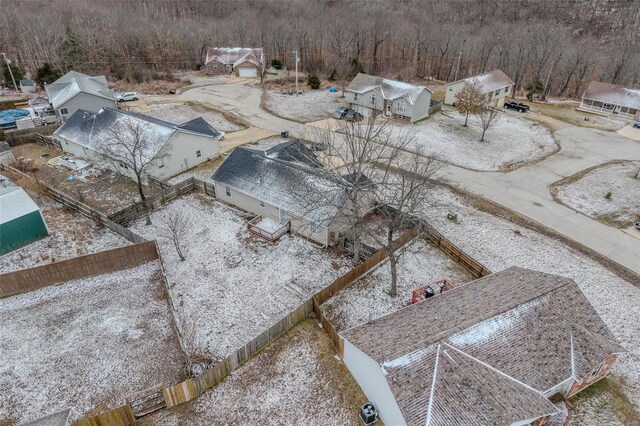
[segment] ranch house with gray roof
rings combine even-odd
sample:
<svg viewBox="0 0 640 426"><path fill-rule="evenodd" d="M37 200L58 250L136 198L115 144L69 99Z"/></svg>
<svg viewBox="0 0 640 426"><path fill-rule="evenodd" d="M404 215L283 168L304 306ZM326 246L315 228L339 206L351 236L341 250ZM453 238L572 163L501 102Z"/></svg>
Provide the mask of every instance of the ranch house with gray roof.
<svg viewBox="0 0 640 426"><path fill-rule="evenodd" d="M595 81L591 81L582 98L578 110L603 115L617 115L626 119L633 119L640 116L640 89L633 89L622 86Z"/></svg>

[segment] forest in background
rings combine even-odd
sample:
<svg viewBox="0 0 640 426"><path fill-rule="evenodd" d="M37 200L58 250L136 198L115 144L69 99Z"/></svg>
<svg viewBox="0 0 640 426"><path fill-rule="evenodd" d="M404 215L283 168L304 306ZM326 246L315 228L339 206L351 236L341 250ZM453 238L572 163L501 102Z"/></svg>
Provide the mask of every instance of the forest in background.
<svg viewBox="0 0 640 426"><path fill-rule="evenodd" d="M47 61L64 72L72 69L88 73L107 73L111 78L140 81L167 76L175 70L195 70L201 66L207 46L264 47L267 59L278 58L289 68L294 67L292 51L300 51L302 70L327 76L334 71L346 78L359 70L407 81L436 79L450 81L497 68L506 72L520 88L562 96L578 96L591 79L637 87L640 83L640 2L635 0L459 0L383 1L285 0L278 1L194 0L62 0L29 2L5 0L0 18L0 47L22 71L33 73Z"/></svg>

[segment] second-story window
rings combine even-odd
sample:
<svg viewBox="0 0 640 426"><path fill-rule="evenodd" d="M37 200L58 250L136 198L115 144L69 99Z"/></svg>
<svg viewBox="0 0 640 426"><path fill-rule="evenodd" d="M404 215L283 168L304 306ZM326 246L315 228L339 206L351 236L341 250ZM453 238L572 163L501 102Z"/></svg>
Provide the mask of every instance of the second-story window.
<svg viewBox="0 0 640 426"><path fill-rule="evenodd" d="M357 101L358 97L358 94L356 93L354 93L354 101Z"/></svg>
<svg viewBox="0 0 640 426"><path fill-rule="evenodd" d="M375 105L376 99L375 95L371 95L371 105Z"/></svg>

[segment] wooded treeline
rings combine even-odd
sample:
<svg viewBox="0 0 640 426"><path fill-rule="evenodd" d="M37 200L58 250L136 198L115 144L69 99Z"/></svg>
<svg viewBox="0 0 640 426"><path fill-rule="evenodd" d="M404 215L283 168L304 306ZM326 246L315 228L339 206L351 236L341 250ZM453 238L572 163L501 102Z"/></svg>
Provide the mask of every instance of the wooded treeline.
<svg viewBox="0 0 640 426"><path fill-rule="evenodd" d="M431 78L449 81L498 67L504 70L520 87L536 87L540 92L545 86L554 95L578 95L591 78L635 87L640 83L640 2L633 0L464 0L379 1L287 0L276 1L197 0L71 0L22 2L4 0L2 4L0 46L23 70L33 72L45 62L54 63L64 70L74 69L90 73L108 73L111 77L140 79L152 73L161 75L173 70L196 69L202 64L206 46L264 46L268 59L281 58L290 69L293 65L291 51L300 50L303 69L327 75L333 70L361 70L400 79Z"/></svg>

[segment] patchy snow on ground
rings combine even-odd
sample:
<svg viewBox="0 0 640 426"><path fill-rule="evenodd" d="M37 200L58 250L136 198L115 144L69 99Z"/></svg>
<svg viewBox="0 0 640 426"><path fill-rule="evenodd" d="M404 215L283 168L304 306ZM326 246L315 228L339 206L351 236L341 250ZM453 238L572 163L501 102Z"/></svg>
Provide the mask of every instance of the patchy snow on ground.
<svg viewBox="0 0 640 426"><path fill-rule="evenodd" d="M208 182L215 172L226 158L225 156L220 156L215 159L208 160L194 167L167 180L168 183L174 185L193 177Z"/></svg>
<svg viewBox="0 0 640 426"><path fill-rule="evenodd" d="M64 207L45 196L38 197L35 193L30 193L40 207L49 231L48 236L0 257L0 273L5 273L59 261L75 257L128 245L129 241L92 221L76 212Z"/></svg>
<svg viewBox="0 0 640 426"><path fill-rule="evenodd" d="M197 193L185 196L152 213L151 218L155 225L145 226L144 219L135 223L131 230L150 239L158 238L158 217L169 212L179 211L186 215L190 224L183 238L183 250L187 260L181 262L171 241L160 239L159 245L171 289L171 296L177 308L180 325L184 335L193 335L192 341L182 342L207 358L219 359L238 349L294 310L313 293L325 287L340 275L348 271L350 263L348 258L338 257L300 238L287 234L273 244L252 235L246 229L246 222L252 215L243 213L202 194Z"/></svg>
<svg viewBox="0 0 640 426"><path fill-rule="evenodd" d="M495 272L505 269L513 265L568 277L574 279L616 338L630 352L621 357L613 369L613 375L624 377L623 388L635 406L640 408L640 288L616 275L595 261L558 241L508 221L475 209L469 203L448 188L435 188L432 198L440 200L437 206L426 207L422 215L446 237L463 250ZM458 212L458 223L450 222L446 217L448 211Z"/></svg>
<svg viewBox="0 0 640 426"><path fill-rule="evenodd" d="M454 286L468 282L474 279L469 272L455 262L437 247L421 238L414 240L405 247L399 261L398 268L398 295L393 297L388 294L391 280L389 262L385 262L359 280L343 290L323 305L323 311L328 319L338 332L368 321L369 317L374 318L385 315L410 304L413 290L419 287L431 284L440 279L448 279Z"/></svg>
<svg viewBox="0 0 640 426"><path fill-rule="evenodd" d="M266 109L283 118L305 123L326 118L339 107L347 104L345 98L342 98L340 91L333 93L327 89L321 90L309 90L301 95L291 95L279 93L275 91L268 90L264 92L263 104Z"/></svg>
<svg viewBox="0 0 640 426"><path fill-rule="evenodd" d="M222 113L206 110L202 108L195 108L188 105L167 103L161 104L153 104L149 105L150 111L147 115L176 124L182 124L196 118L201 117L217 130L225 132L232 132L242 129L243 127L226 119Z"/></svg>
<svg viewBox="0 0 640 426"><path fill-rule="evenodd" d="M68 282L0 300L0 386L2 393L0 400L0 419L2 424L18 424L71 407L73 418L77 418L99 406L106 408L122 403L127 395L157 384L170 384L179 381L181 357L174 334L158 262L151 262L135 268Z"/></svg>
<svg viewBox="0 0 640 426"><path fill-rule="evenodd" d="M579 397L579 401L572 403L571 416L568 426L593 425L620 426L626 425L618 416L614 407L611 395L605 392L600 392L585 398ZM631 424L638 424L636 423L628 423Z"/></svg>
<svg viewBox="0 0 640 426"><path fill-rule="evenodd" d="M342 362L335 359L333 346L325 332L313 321L305 321L294 328L263 352L242 366L216 387L209 390L193 401L172 409L163 410L139 420L140 426L217 425L358 425L357 414L359 406L367 400Z"/></svg>
<svg viewBox="0 0 640 426"><path fill-rule="evenodd" d="M463 127L465 117L454 111L436 114L426 120L413 124L391 124L391 136L406 133L414 134L414 141L411 145L417 150L426 155L436 157L445 162L470 169L484 171L495 171L502 170L518 163L534 161L551 154L558 147L550 132L541 125L523 118L514 118L500 113L498 121L487 131L484 142L479 142L482 131L479 119L474 116L469 116L468 127Z"/></svg>
<svg viewBox="0 0 640 426"><path fill-rule="evenodd" d="M640 219L640 177L634 178L635 174L640 170L640 161L629 161L631 162L605 164L593 169L577 179L565 184L561 184L555 187L557 197L561 202L586 215L622 228L630 226L635 220ZM604 196L611 191L610 200Z"/></svg>

